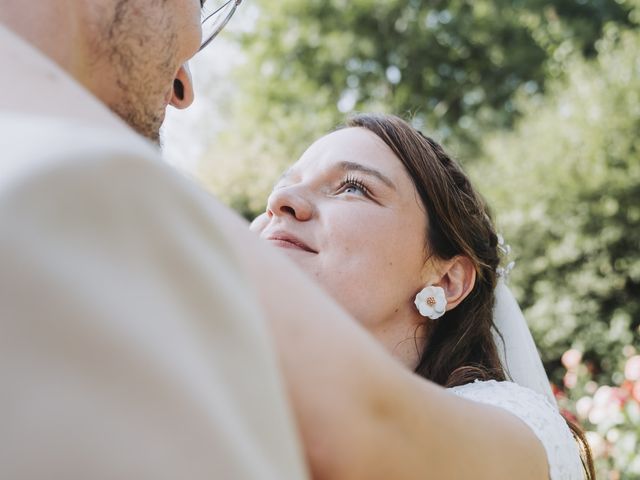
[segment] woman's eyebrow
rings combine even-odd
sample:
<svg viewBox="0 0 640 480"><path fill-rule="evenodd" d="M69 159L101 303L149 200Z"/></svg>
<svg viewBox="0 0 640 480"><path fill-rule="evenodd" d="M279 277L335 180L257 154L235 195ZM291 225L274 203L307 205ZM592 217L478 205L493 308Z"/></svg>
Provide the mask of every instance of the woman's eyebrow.
<svg viewBox="0 0 640 480"><path fill-rule="evenodd" d="M359 163L350 161L341 161L336 164L337 169L345 172L352 171L356 171L376 177L391 189L396 190L396 187L392 180L377 170ZM274 184L274 188L292 174L292 169L291 167L284 172Z"/></svg>
<svg viewBox="0 0 640 480"><path fill-rule="evenodd" d="M375 177L382 181L386 185L390 188L395 190L396 188L393 182L386 176L377 170L363 165L355 162L347 161L343 161L336 164L340 169L344 171L358 171Z"/></svg>

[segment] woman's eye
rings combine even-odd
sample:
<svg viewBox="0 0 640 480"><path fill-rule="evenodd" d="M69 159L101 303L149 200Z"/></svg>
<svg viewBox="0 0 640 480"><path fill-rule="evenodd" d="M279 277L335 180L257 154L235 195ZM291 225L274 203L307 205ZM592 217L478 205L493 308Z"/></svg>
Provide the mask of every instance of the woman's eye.
<svg viewBox="0 0 640 480"><path fill-rule="evenodd" d="M367 187L359 180L353 179L345 179L341 184L339 189L339 193L343 193L364 195L368 195L369 191Z"/></svg>

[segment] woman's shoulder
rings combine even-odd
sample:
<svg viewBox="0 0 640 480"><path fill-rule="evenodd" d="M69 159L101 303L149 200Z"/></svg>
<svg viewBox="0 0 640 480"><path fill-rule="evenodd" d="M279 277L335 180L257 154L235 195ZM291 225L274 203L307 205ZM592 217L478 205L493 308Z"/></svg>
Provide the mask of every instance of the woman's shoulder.
<svg viewBox="0 0 640 480"><path fill-rule="evenodd" d="M564 427L570 435L569 429L559 412L557 405L551 402L549 398L538 392L510 381L487 380L487 381L478 380L474 382L450 388L450 392L466 399L503 408L509 411L528 423L535 431L544 427L548 428L558 426L564 433Z"/></svg>
<svg viewBox="0 0 640 480"><path fill-rule="evenodd" d="M512 403L521 404L520 400L557 412L557 407L544 395L531 389L510 381L484 380L478 380L462 385L453 387L448 389L450 392L467 399L480 401L484 403Z"/></svg>
<svg viewBox="0 0 640 480"><path fill-rule="evenodd" d="M547 454L550 476L551 480L564 479L583 479L583 471L578 450L577 444L566 422L555 405L544 395L528 388L509 381L498 381L494 380L482 381L477 381L448 389L451 393L469 400L502 408L519 418L526 423L543 445Z"/></svg>

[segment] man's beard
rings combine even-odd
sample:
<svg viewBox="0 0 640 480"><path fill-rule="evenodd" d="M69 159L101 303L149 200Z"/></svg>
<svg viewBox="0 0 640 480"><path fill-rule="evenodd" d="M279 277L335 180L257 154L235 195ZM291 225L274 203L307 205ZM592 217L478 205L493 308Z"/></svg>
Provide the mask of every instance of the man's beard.
<svg viewBox="0 0 640 480"><path fill-rule="evenodd" d="M164 111L160 112L145 109L144 99L137 98L134 92L126 90L126 86L122 85L121 89L124 93L125 101L109 105L110 109L119 116L133 129L138 133L159 145L160 143L160 128L164 120Z"/></svg>
<svg viewBox="0 0 640 480"><path fill-rule="evenodd" d="M152 22L134 11L131 0L120 0L114 10L112 21L107 25L100 43L101 58L106 60L114 72L117 89L117 98L107 103L109 108L138 133L156 143L160 144L160 128L165 118L167 89L173 79L177 36L169 18L163 16L160 22Z"/></svg>

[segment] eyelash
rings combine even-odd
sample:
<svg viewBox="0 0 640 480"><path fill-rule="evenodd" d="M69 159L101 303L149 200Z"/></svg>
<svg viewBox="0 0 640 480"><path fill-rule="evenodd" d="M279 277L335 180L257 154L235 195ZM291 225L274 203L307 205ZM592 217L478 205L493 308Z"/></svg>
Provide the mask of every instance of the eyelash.
<svg viewBox="0 0 640 480"><path fill-rule="evenodd" d="M368 188L361 179L352 176L348 176L343 180L342 180L339 186L338 190L341 191L348 186L352 186L362 191L366 195L370 195L370 192Z"/></svg>

